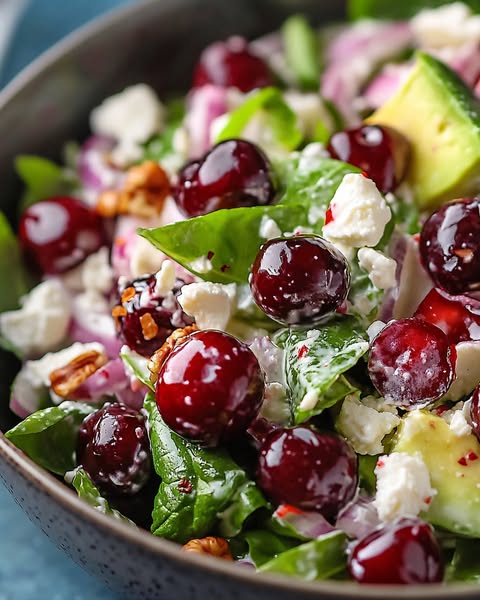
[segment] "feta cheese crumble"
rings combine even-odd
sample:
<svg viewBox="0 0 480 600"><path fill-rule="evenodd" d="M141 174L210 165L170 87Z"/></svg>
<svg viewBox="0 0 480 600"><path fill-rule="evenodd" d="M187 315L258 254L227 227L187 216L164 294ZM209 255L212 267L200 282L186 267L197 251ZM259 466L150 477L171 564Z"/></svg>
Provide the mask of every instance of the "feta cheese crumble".
<svg viewBox="0 0 480 600"><path fill-rule="evenodd" d="M411 26L415 37L421 46L433 49L448 47L458 47L470 42L480 43L480 15L473 15L469 7L460 1L440 7L422 10L411 21Z"/></svg>
<svg viewBox="0 0 480 600"><path fill-rule="evenodd" d="M176 279L176 275L175 266L172 261L167 259L162 262L160 270L155 274L155 278L156 282L154 290L155 295L163 297L167 295L172 290L175 285Z"/></svg>
<svg viewBox="0 0 480 600"><path fill-rule="evenodd" d="M480 383L480 341L467 341L456 344L456 351L455 378L444 397L445 400L458 401L464 396L470 394Z"/></svg>
<svg viewBox="0 0 480 600"><path fill-rule="evenodd" d="M352 248L372 247L378 244L384 232L386 224L392 219L392 213L384 198L378 190L374 182L361 174L347 174L343 179L330 203L330 208L333 219L323 227L323 236L339 248L343 252L350 256Z"/></svg>
<svg viewBox="0 0 480 600"><path fill-rule="evenodd" d="M382 290L388 289L394 286L396 282L396 261L371 248L366 247L360 248L357 255L360 267L369 273L369 278L376 288Z"/></svg>
<svg viewBox="0 0 480 600"><path fill-rule="evenodd" d="M265 240L269 240L275 238L280 237L282 233L276 222L272 219L266 215L264 215L261 220L259 230L259 236Z"/></svg>
<svg viewBox="0 0 480 600"><path fill-rule="evenodd" d="M401 452L394 452L389 455L381 456L378 461L375 470L377 491L374 504L382 521L391 521L398 517L405 516L416 516L421 512L427 510L433 497L437 492L431 487L429 471L419 454L414 456Z"/></svg>
<svg viewBox="0 0 480 600"><path fill-rule="evenodd" d="M181 294L177 298L185 313L195 319L196 323L200 329L212 329L225 330L235 307L236 289L236 284L223 284L207 282L198 282L182 286Z"/></svg>
<svg viewBox="0 0 480 600"><path fill-rule="evenodd" d="M399 425L400 420L395 409L393 413L389 411L382 412L361 402L359 398L354 394L350 394L345 398L338 418L336 424L341 433L345 436L357 453L364 455L374 455L379 454L384 451L382 442L383 438Z"/></svg>
<svg viewBox="0 0 480 600"><path fill-rule="evenodd" d="M23 355L27 357L35 357L56 349L66 337L71 317L71 306L69 294L59 279L52 278L41 283L31 290L22 300L22 306L19 310L3 312L0 316L0 333Z"/></svg>

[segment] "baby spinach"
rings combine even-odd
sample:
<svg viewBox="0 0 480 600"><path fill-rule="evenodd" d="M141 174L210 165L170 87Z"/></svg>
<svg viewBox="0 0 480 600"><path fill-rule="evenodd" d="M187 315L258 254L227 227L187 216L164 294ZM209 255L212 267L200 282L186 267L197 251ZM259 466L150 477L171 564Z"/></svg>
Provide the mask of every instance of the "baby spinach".
<svg viewBox="0 0 480 600"><path fill-rule="evenodd" d="M28 276L22 261L18 241L5 215L0 211L0 312L11 310L18 308L20 297L28 291L29 287Z"/></svg>
<svg viewBox="0 0 480 600"><path fill-rule="evenodd" d="M281 573L309 581L328 579L344 571L346 567L346 535L340 531L336 531L285 551L261 566L258 570L262 572L272 572Z"/></svg>
<svg viewBox="0 0 480 600"><path fill-rule="evenodd" d="M318 34L312 29L304 16L300 15L294 15L286 20L282 28L282 34L287 64L295 76L297 82L302 89L316 91L319 89L320 81L320 63L319 59L320 53L319 47Z"/></svg>
<svg viewBox="0 0 480 600"><path fill-rule="evenodd" d="M480 540L474 539L457 538L454 552L452 560L446 571L446 580L451 582L455 581L459 581L480 584Z"/></svg>
<svg viewBox="0 0 480 600"><path fill-rule="evenodd" d="M144 151L143 160L153 160L162 161L176 154L174 147L174 136L182 124L185 114L185 102L182 97L181 99L172 99L167 105L167 123L162 133L153 137L144 144Z"/></svg>
<svg viewBox="0 0 480 600"><path fill-rule="evenodd" d="M159 249L186 268L205 280L222 283L246 283L250 269L260 247L266 241L259 235L262 219L269 218L275 221L281 232L292 232L298 227L318 233L322 230L326 208L346 173L360 172L354 167L338 161L319 157L302 158L298 154L275 164L282 196L278 205L220 210L209 214L155 229L138 229L139 233ZM206 273L197 271L194 264L198 258L211 256L212 269Z"/></svg>
<svg viewBox="0 0 480 600"><path fill-rule="evenodd" d="M393 2L390 0L349 0L348 5L348 14L351 20L355 20L365 18L388 19L407 19L413 16L421 10L427 8L433 8L451 3L451 0L404 0L401 2ZM475 13L480 13L480 0L462 0L464 4L468 5Z"/></svg>
<svg viewBox="0 0 480 600"><path fill-rule="evenodd" d="M249 96L244 103L230 114L227 122L217 137L216 143L233 138L240 138L250 121L256 116L261 114L265 121L265 126L271 130L273 139L282 147L290 151L298 147L303 137L297 126L297 119L295 114L284 100L281 92L278 88L268 87L260 90Z"/></svg>
<svg viewBox="0 0 480 600"><path fill-rule="evenodd" d="M147 367L149 360L146 358L131 350L122 348L120 356L127 368L131 370L137 379L153 392L154 392L154 386L150 378L151 374Z"/></svg>
<svg viewBox="0 0 480 600"><path fill-rule="evenodd" d="M76 450L78 431L83 420L96 409L92 406L84 403L70 401L66 401L58 406L48 408L35 412L6 433L6 437L39 465L55 474L62 475L76 467Z"/></svg>
<svg viewBox="0 0 480 600"><path fill-rule="evenodd" d="M292 538L284 537L268 530L253 530L243 533L240 537L246 542L248 549L248 555L255 565L258 568L281 555L283 553L298 545L300 542Z"/></svg>
<svg viewBox="0 0 480 600"><path fill-rule="evenodd" d="M285 350L285 369L293 416L296 424L301 423L329 408L356 389L341 375L354 366L367 351L369 346L361 329L355 319L348 317L329 322L317 328L293 328L279 332L274 341ZM312 399L311 403L306 400L309 395Z"/></svg>
<svg viewBox="0 0 480 600"><path fill-rule="evenodd" d="M170 430L159 414L153 395L148 394L145 401L145 407L149 416L151 443L155 470L162 480L154 503L152 533L182 543L192 538L202 537L210 533L215 529L224 535L233 536L239 533L245 519L258 509L268 507L268 503L258 489L248 478L244 470L236 464L224 449L207 449L185 439Z"/></svg>
<svg viewBox="0 0 480 600"><path fill-rule="evenodd" d="M82 468L78 468L72 473L72 477L66 477L67 483L71 484L77 492L79 497L81 498L100 512L127 523L136 527L135 523L123 515L118 510L111 508L109 503L101 494L99 490L88 475Z"/></svg>

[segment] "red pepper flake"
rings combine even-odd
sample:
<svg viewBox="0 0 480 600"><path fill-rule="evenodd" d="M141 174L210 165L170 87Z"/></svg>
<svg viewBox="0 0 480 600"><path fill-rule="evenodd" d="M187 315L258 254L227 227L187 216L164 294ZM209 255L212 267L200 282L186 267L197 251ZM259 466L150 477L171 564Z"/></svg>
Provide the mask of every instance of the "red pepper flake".
<svg viewBox="0 0 480 600"><path fill-rule="evenodd" d="M384 467L385 466L385 462L383 460L379 459L376 464L377 467L380 468Z"/></svg>
<svg viewBox="0 0 480 600"><path fill-rule="evenodd" d="M361 174L364 177L368 179L369 177L368 173L366 171L362 171Z"/></svg>
<svg viewBox="0 0 480 600"><path fill-rule="evenodd" d="M424 498L424 502L427 506L428 505L431 503L432 499L432 497L426 497L428 498Z"/></svg>
<svg viewBox="0 0 480 600"><path fill-rule="evenodd" d="M213 251L209 251L207 255L207 259L210 260L213 258L215 253Z"/></svg>
<svg viewBox="0 0 480 600"><path fill-rule="evenodd" d="M472 462L479 459L478 455L475 452L471 451L469 451L466 456L467 460Z"/></svg>
<svg viewBox="0 0 480 600"><path fill-rule="evenodd" d="M192 492L193 488L192 484L189 479L188 479L184 477L179 481L177 488L180 492L185 494L189 494Z"/></svg>
<svg viewBox="0 0 480 600"><path fill-rule="evenodd" d="M224 272L230 269L230 265L226 264L225 264L223 265L222 265L220 269L222 271L220 272Z"/></svg>
<svg viewBox="0 0 480 600"><path fill-rule="evenodd" d="M327 209L325 217L325 225L326 225L334 220L334 219L331 206L330 205Z"/></svg>
<svg viewBox="0 0 480 600"><path fill-rule="evenodd" d="M432 429L436 429L436 425L434 421L429 421L429 427Z"/></svg>
<svg viewBox="0 0 480 600"><path fill-rule="evenodd" d="M467 466L467 458L464 456L463 456L456 462L462 466Z"/></svg>
<svg viewBox="0 0 480 600"><path fill-rule="evenodd" d="M308 354L309 350L308 346L304 345L302 345L299 349L297 353L297 357L299 360L301 359Z"/></svg>
<svg viewBox="0 0 480 600"><path fill-rule="evenodd" d="M303 511L302 511L295 507L291 505L285 504L281 504L277 509L275 514L280 518L284 518L289 514L302 514Z"/></svg>
<svg viewBox="0 0 480 600"><path fill-rule="evenodd" d="M464 466L468 466L468 462L472 462L478 460L479 456L474 452L473 451L469 451L466 455L462 456L457 462L461 465Z"/></svg>
<svg viewBox="0 0 480 600"><path fill-rule="evenodd" d="M420 240L420 235L421 234L417 233L413 235L412 238L415 242L419 242Z"/></svg>

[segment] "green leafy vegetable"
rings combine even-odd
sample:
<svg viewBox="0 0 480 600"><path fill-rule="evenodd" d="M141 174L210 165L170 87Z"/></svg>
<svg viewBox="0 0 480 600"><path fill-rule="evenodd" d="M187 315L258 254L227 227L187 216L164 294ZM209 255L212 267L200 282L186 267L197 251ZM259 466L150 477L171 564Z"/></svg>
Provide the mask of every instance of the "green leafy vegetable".
<svg viewBox="0 0 480 600"><path fill-rule="evenodd" d="M266 240L259 235L262 219L269 218L275 221L281 232L291 232L298 226L321 234L326 209L338 186L346 174L360 172L354 167L335 160L316 157L301 158L298 154L275 164L283 195L278 205L220 210L209 214L155 229L139 229L138 232L155 246L187 269L205 280L223 283L246 283L250 269L260 247ZM196 271L195 260L211 255L212 270L207 273Z"/></svg>
<svg viewBox="0 0 480 600"><path fill-rule="evenodd" d="M375 494L376 486L375 468L378 460L378 456L362 455L358 455L358 464L359 482L361 487L371 494Z"/></svg>
<svg viewBox="0 0 480 600"><path fill-rule="evenodd" d="M155 391L154 385L150 379L151 374L147 367L149 360L135 352L127 349L122 349L120 356L125 364L134 374L138 380L146 386L153 392Z"/></svg>
<svg viewBox="0 0 480 600"><path fill-rule="evenodd" d="M134 522L129 519L116 510L111 508L109 502L103 497L98 489L94 484L88 474L81 468L76 468L72 478L68 478L68 482L74 487L80 497L100 512L113 517L117 519L128 523L131 525L136 526Z"/></svg>
<svg viewBox="0 0 480 600"><path fill-rule="evenodd" d="M66 401L58 406L47 408L34 413L6 433L6 437L39 465L56 474L62 475L76 467L76 450L78 431L83 420L96 409L92 406L81 402Z"/></svg>
<svg viewBox="0 0 480 600"><path fill-rule="evenodd" d="M0 211L0 312L11 310L18 308L20 297L26 293L29 289L28 280L28 276L22 262L18 241L5 215Z"/></svg>
<svg viewBox="0 0 480 600"><path fill-rule="evenodd" d="M177 154L176 153L173 146L174 137L178 129L182 124L185 113L185 103L183 98L181 99L175 99L169 102L167 106L167 110L168 118L167 123L162 133L150 139L144 146L144 151L143 160L151 160L162 161Z"/></svg>
<svg viewBox="0 0 480 600"><path fill-rule="evenodd" d="M53 162L45 158L32 155L20 155L15 160L15 167L18 174L24 183L26 187L21 204L21 210L24 210L36 202L57 195L68 194L78 187L78 180L70 170L64 169Z"/></svg>
<svg viewBox="0 0 480 600"><path fill-rule="evenodd" d="M248 549L248 554L257 568L276 558L283 553L298 545L300 541L290 538L281 536L267 530L252 530L242 534L241 537L247 543Z"/></svg>
<svg viewBox="0 0 480 600"><path fill-rule="evenodd" d="M285 349L285 370L295 424L301 423L335 404L356 389L341 375L356 364L369 348L368 343L356 320L352 318L344 318L327 323L316 329L294 329L284 330L277 335L275 342Z"/></svg>
<svg viewBox="0 0 480 600"><path fill-rule="evenodd" d="M346 567L346 537L344 533L338 531L326 535L286 551L259 567L259 572L277 572L310 581L327 579L344 571Z"/></svg>
<svg viewBox="0 0 480 600"><path fill-rule="evenodd" d="M284 100L280 89L269 87L260 90L250 95L244 103L230 114L227 123L217 137L216 143L229 139L242 137L243 132L252 119L260 114L265 120L265 126L271 130L274 140L281 146L288 150L293 150L301 143L303 135L297 126L297 119L295 114Z"/></svg>
<svg viewBox="0 0 480 600"><path fill-rule="evenodd" d="M239 533L245 519L259 508L267 508L268 504L261 493L249 479L243 469L239 467L223 449L207 449L186 440L169 429L163 421L157 409L153 395L146 396L145 404L151 428L151 443L155 470L162 480L154 503L152 532L156 535L183 543L192 538L206 536L216 527L223 535L233 536ZM191 486L191 492L185 492L185 486Z"/></svg>
<svg viewBox="0 0 480 600"><path fill-rule="evenodd" d="M404 0L400 2L393 2L390 0L349 0L348 5L348 14L350 19L355 20L364 18L387 19L407 19L413 16L421 10L427 8L433 8L451 3L451 0ZM480 13L480 0L462 0L464 4L468 5L474 13Z"/></svg>
<svg viewBox="0 0 480 600"><path fill-rule="evenodd" d="M480 583L480 540L474 539L457 538L453 557L451 562L447 569L446 576L446 581L460 581L472 583Z"/></svg>
<svg viewBox="0 0 480 600"><path fill-rule="evenodd" d="M295 76L300 87L306 90L318 91L320 82L320 68L319 59L320 53L319 49L318 36L303 15L293 15L285 21L282 30L286 61Z"/></svg>

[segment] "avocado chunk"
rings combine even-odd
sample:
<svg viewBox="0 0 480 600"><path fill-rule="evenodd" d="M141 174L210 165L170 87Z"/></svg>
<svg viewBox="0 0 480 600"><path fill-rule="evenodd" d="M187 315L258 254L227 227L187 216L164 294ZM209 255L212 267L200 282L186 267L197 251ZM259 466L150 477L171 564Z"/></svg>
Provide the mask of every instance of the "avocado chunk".
<svg viewBox="0 0 480 600"><path fill-rule="evenodd" d="M367 119L367 123L391 126L405 135L412 145L412 154L406 181L412 186L418 206L422 209L432 209L447 201L479 192L480 160L480 102L472 92L449 67L427 54L418 51L415 64L408 79L392 98Z"/></svg>
<svg viewBox="0 0 480 600"><path fill-rule="evenodd" d="M396 452L404 452L411 455L420 454L429 471L432 487L437 490L429 508L422 516L431 523L458 534L473 537L480 537L480 445L476 437L472 434L459 437L452 432L446 421L425 411L415 410L404 417L397 433L397 439L393 449Z"/></svg>

